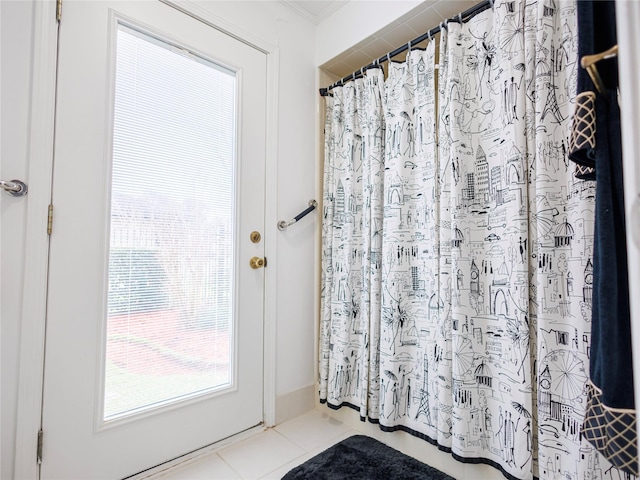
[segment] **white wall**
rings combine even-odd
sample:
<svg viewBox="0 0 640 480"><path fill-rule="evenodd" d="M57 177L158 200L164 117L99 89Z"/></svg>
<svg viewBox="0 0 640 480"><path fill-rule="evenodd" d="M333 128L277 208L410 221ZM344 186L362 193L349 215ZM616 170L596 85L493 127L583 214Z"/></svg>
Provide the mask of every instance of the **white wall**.
<svg viewBox="0 0 640 480"><path fill-rule="evenodd" d="M378 1L351 1L324 20L317 27L316 55L315 59L316 65L320 66L387 26L403 15L409 12L416 7L428 3L421 0L405 0L399 1L382 0ZM400 45L392 45L393 49Z"/></svg>
<svg viewBox="0 0 640 480"><path fill-rule="evenodd" d="M276 191L271 193L275 199L277 219L289 219L300 212L315 195L315 143L316 73L313 56L315 27L276 1L236 2L232 1L210 2L193 2L196 7L205 9L224 26L233 26L233 31L252 40L276 46L279 59L276 125L277 158L273 175L277 181ZM314 378L315 299L314 262L316 222L314 213L285 232L276 231L264 240L274 246L275 258L269 258L269 263L276 272L273 304L276 315L276 374L277 418L281 420L313 407ZM26 206L29 198L14 198L1 194L2 219L1 338L2 371L1 384L2 433L0 478L13 479L20 337ZM2 179L19 178L29 183L27 166L32 48L34 2L1 0L1 23Z"/></svg>
<svg viewBox="0 0 640 480"><path fill-rule="evenodd" d="M0 197L1 220L0 247L0 304L1 398L1 414L0 479L12 479L14 452L14 440L16 424L18 364L20 337L20 326L26 221L26 210L28 197L11 197L1 192ZM11 1L1 1L0 6L0 158L1 162L0 177L4 180L19 179L28 183L27 161L28 149L28 120L30 108L29 98L33 21L32 17L33 7L31 2Z"/></svg>
<svg viewBox="0 0 640 480"><path fill-rule="evenodd" d="M640 141L637 134L640 123L640 33L637 28L637 24L640 20L640 2L619 2L616 6L617 33L620 50L619 55L620 93L622 101L621 116L624 178L629 280L635 393L636 410L640 410L640 339L640 258L640 169L637 157ZM640 446L640 434L638 440Z"/></svg>

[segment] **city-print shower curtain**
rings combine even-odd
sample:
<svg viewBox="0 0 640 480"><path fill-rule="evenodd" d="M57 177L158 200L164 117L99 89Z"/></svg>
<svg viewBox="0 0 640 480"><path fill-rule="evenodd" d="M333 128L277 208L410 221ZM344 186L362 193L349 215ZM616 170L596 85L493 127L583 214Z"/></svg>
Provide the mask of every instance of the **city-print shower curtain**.
<svg viewBox="0 0 640 480"><path fill-rule="evenodd" d="M613 468L579 435L586 405L585 386L589 372L594 202L595 184L575 178L566 153L578 65L575 2L558 0L496 1L493 9L481 13L465 23L451 22L441 31L437 66L434 40L423 50L410 50L404 63L390 62L386 81L380 69L367 70L363 78L334 89L326 107L322 263L322 304L320 342L320 399L332 407L349 406L387 431L404 430L438 446L463 462L491 464L512 479L611 479L628 478Z"/></svg>

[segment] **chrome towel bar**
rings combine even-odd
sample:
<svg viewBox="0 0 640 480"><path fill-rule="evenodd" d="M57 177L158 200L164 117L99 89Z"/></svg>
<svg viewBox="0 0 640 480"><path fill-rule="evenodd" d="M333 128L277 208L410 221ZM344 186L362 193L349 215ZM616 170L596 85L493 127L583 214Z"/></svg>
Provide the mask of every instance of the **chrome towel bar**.
<svg viewBox="0 0 640 480"><path fill-rule="evenodd" d="M298 221L308 214L316 208L317 208L317 202L314 200L310 200L308 208L303 211L292 219L288 221L282 220L277 225L279 230L284 230Z"/></svg>

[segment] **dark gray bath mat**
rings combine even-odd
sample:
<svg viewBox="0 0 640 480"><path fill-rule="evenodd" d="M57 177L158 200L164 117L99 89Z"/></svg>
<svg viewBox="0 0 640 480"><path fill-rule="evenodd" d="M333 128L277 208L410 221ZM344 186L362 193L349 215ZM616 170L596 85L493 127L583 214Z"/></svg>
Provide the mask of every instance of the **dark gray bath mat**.
<svg viewBox="0 0 640 480"><path fill-rule="evenodd" d="M360 435L356 435L340 442L288 472L282 480L377 480L405 479L426 480L456 480L444 473L396 450L370 437Z"/></svg>

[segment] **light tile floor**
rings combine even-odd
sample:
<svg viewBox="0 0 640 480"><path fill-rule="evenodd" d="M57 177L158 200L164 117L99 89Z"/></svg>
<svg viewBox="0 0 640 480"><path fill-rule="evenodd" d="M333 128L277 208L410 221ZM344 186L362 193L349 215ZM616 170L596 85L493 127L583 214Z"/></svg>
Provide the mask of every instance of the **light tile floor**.
<svg viewBox="0 0 640 480"><path fill-rule="evenodd" d="M303 415L229 446L215 451L157 477L166 480L236 480L281 479L288 471L338 442L360 432L320 411L312 410Z"/></svg>
<svg viewBox="0 0 640 480"><path fill-rule="evenodd" d="M386 433L380 430L378 425L367 422L361 422L358 413L348 408L333 410L321 405L318 410L313 410L273 428L258 432L191 461L160 474L147 477L162 480L253 480L269 479L279 480L290 470L342 440L357 434L368 435L459 480L505 480L500 471L487 465L466 464L453 461L450 454L441 451L426 442L401 431Z"/></svg>

